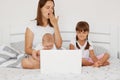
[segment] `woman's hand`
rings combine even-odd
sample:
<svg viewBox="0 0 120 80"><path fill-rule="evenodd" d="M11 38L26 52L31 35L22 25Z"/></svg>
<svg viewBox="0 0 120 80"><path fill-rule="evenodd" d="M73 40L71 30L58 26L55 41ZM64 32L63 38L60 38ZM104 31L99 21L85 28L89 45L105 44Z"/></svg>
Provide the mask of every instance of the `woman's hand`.
<svg viewBox="0 0 120 80"><path fill-rule="evenodd" d="M58 22L58 18L60 17L55 18L55 17L52 12L50 13L49 14L49 18L52 25L53 25L54 31L55 44L57 48L61 48L62 44L62 39L59 29Z"/></svg>
<svg viewBox="0 0 120 80"><path fill-rule="evenodd" d="M38 49L37 51L35 50L32 51L32 56L35 60L40 61L40 51Z"/></svg>
<svg viewBox="0 0 120 80"><path fill-rule="evenodd" d="M53 14L54 13L49 13L49 18L51 23L54 27L58 26L58 21L59 17L57 15L57 19Z"/></svg>

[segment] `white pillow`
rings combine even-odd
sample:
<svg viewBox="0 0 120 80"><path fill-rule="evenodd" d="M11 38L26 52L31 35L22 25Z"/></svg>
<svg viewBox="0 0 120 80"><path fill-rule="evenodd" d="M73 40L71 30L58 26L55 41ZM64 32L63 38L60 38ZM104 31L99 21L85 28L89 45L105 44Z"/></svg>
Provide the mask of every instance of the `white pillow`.
<svg viewBox="0 0 120 80"><path fill-rule="evenodd" d="M108 50L103 47L97 45L93 45L94 52L96 55L100 55L100 54L108 52Z"/></svg>
<svg viewBox="0 0 120 80"><path fill-rule="evenodd" d="M25 53L24 48L24 43L25 45L24 41L20 41L18 42L14 42L10 43L10 46L16 50L19 51L20 55L22 53Z"/></svg>
<svg viewBox="0 0 120 80"><path fill-rule="evenodd" d="M20 53L11 47L6 45L1 45L0 48L0 64L1 64L6 61L10 59L16 59L19 54Z"/></svg>

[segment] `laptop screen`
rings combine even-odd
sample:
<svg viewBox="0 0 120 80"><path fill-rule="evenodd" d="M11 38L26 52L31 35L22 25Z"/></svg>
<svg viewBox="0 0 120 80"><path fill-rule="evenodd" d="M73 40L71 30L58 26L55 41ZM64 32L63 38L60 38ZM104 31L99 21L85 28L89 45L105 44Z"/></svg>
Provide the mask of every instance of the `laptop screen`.
<svg viewBox="0 0 120 80"><path fill-rule="evenodd" d="M41 73L47 74L48 73L65 73L63 74L70 73L81 73L81 65L82 51L80 50L41 50L40 53L40 59Z"/></svg>

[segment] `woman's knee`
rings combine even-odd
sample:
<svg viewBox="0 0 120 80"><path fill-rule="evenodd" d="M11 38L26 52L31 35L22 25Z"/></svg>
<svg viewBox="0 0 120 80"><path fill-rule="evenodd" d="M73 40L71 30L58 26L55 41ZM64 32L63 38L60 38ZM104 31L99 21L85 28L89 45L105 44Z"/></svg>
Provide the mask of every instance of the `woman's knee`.
<svg viewBox="0 0 120 80"><path fill-rule="evenodd" d="M33 69L34 68L32 64L31 63L28 58L24 58L24 60L23 58L21 63L23 68L26 69Z"/></svg>
<svg viewBox="0 0 120 80"><path fill-rule="evenodd" d="M26 58L22 59L21 64L23 69L24 68L26 67Z"/></svg>

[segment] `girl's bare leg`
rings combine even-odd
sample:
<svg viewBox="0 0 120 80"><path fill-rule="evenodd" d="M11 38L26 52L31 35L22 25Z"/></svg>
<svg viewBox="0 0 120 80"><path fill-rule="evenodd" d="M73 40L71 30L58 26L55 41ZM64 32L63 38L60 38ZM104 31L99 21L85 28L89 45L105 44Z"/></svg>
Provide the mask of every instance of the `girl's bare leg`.
<svg viewBox="0 0 120 80"><path fill-rule="evenodd" d="M82 66L90 66L94 64L88 61L84 58L82 58Z"/></svg>
<svg viewBox="0 0 120 80"><path fill-rule="evenodd" d="M110 63L108 61L104 63L103 66L109 65Z"/></svg>
<svg viewBox="0 0 120 80"><path fill-rule="evenodd" d="M102 66L110 65L109 64L109 62L107 60L109 59L110 55L107 53L104 54L104 55L100 60L102 64Z"/></svg>

